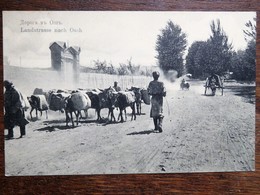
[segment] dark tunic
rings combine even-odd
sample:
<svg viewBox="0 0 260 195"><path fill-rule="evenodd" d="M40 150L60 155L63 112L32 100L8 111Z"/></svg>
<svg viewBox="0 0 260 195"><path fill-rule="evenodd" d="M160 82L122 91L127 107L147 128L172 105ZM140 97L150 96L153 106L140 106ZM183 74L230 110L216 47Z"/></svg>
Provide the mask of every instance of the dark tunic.
<svg viewBox="0 0 260 195"><path fill-rule="evenodd" d="M114 90L115 88L115 91L119 92L117 91L121 91L121 88L118 86L113 86Z"/></svg>
<svg viewBox="0 0 260 195"><path fill-rule="evenodd" d="M11 88L5 91L4 98L5 115L4 118L5 128L7 129L11 129L15 126L17 125L20 126L25 126L28 122L24 117L24 112L22 99L21 95L15 88L11 87Z"/></svg>
<svg viewBox="0 0 260 195"><path fill-rule="evenodd" d="M149 82L148 91L148 93L152 96L151 101L151 108L150 117L155 118L153 117L158 117L163 115L163 96L165 96L166 92L166 90L164 86L164 83L156 80Z"/></svg>

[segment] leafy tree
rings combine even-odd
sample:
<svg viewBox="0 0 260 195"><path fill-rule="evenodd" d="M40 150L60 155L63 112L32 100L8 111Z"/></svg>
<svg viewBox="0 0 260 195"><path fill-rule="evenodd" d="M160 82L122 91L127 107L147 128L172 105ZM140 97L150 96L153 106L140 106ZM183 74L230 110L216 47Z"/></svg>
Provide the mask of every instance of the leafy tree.
<svg viewBox="0 0 260 195"><path fill-rule="evenodd" d="M248 43L247 48L245 51L245 56L247 64L247 66L250 71L248 74L249 78L253 78L249 80L255 79L256 67L256 44L255 40L252 40Z"/></svg>
<svg viewBox="0 0 260 195"><path fill-rule="evenodd" d="M252 40L256 40L256 18L253 18L253 20L254 22L249 21L244 25L248 28L245 30L243 30L245 36L245 40L248 42L250 42Z"/></svg>
<svg viewBox="0 0 260 195"><path fill-rule="evenodd" d="M106 73L107 68L107 64L106 61L101 61L97 60L95 61L94 62L95 66L98 73Z"/></svg>
<svg viewBox="0 0 260 195"><path fill-rule="evenodd" d="M121 63L119 64L120 66L117 70L119 75L139 75L141 74L140 69L140 65L134 65L131 60L132 59L128 60L126 64L125 63Z"/></svg>
<svg viewBox="0 0 260 195"><path fill-rule="evenodd" d="M118 70L118 74L121 75L129 75L130 73L126 64L120 63L119 66L120 67L116 70Z"/></svg>
<svg viewBox="0 0 260 195"><path fill-rule="evenodd" d="M109 66L106 67L106 73L109 74L117 74L117 71L115 67L110 63Z"/></svg>
<svg viewBox="0 0 260 195"><path fill-rule="evenodd" d="M232 57L232 66L231 71L233 72L233 76L236 80L243 81L253 81L255 78L255 66L252 66L250 62L248 60L248 55L247 50L239 50L238 52L234 52L234 53Z"/></svg>
<svg viewBox="0 0 260 195"><path fill-rule="evenodd" d="M253 18L254 22L248 21L245 25L247 28L247 30L244 30L245 39L247 42L247 47L245 51L245 61L246 61L245 65L247 70L246 75L247 73L247 79L248 81L252 81L255 80L256 68L256 27L255 22L256 24L256 18Z"/></svg>
<svg viewBox="0 0 260 195"><path fill-rule="evenodd" d="M255 69L253 66L252 67L248 61L247 51L245 50L239 50L238 52L234 52L234 53L232 57L232 66L231 71L233 72L233 76L236 80L243 81L250 81L254 80L255 76Z"/></svg>
<svg viewBox="0 0 260 195"><path fill-rule="evenodd" d="M127 61L127 66L126 64L127 68L132 75L135 75L139 73L140 69L140 65L138 66L139 65L134 65L131 60L133 59L129 58L131 59Z"/></svg>
<svg viewBox="0 0 260 195"><path fill-rule="evenodd" d="M231 71L234 73L233 75L235 79L242 81L253 81L255 80L256 66L256 29L255 21L256 23L256 17L255 19L254 17L253 22L249 21L245 24L246 28L247 29L243 30L245 38L247 42L247 47L245 50L241 50L233 54L232 59L232 67Z"/></svg>
<svg viewBox="0 0 260 195"><path fill-rule="evenodd" d="M184 67L183 60L184 51L185 51L187 43L186 36L186 34L182 32L181 28L177 25L172 22L173 21L168 21L168 22L165 28L161 30L161 34L158 35L156 45L156 51L159 53L156 57L158 60L160 68L165 72L163 73L165 73L170 70L174 70L178 71L178 76L182 75Z"/></svg>
<svg viewBox="0 0 260 195"><path fill-rule="evenodd" d="M208 41L209 45L208 51L210 56L207 56L209 61L208 62L208 70L206 70L210 73L214 73L221 74L226 71L229 70L231 64L232 50L232 46L229 42L228 37L224 31L221 27L220 22L220 20L217 20L217 22L212 21L211 25L210 26L212 34L209 39Z"/></svg>
<svg viewBox="0 0 260 195"><path fill-rule="evenodd" d="M209 43L202 41L195 41L191 46L188 51L188 53L186 57L186 68L188 72L192 74L194 78L200 78L204 76L205 68L207 65L207 61L205 57L206 52L207 53L208 46L207 44Z"/></svg>
<svg viewBox="0 0 260 195"><path fill-rule="evenodd" d="M211 30L212 34L207 41L200 41L194 42L188 50L188 54L186 58L186 67L189 73L193 74L194 78L204 78L210 74L214 73L222 75L225 72L230 69L231 63L232 51L232 47L228 40L227 36L221 27L219 19L217 22L213 21L210 25Z"/></svg>
<svg viewBox="0 0 260 195"><path fill-rule="evenodd" d="M245 67L245 51L243 50L239 50L238 52L234 52L232 56L231 65L231 70L233 73L233 77L238 80L246 80L245 73L246 72Z"/></svg>

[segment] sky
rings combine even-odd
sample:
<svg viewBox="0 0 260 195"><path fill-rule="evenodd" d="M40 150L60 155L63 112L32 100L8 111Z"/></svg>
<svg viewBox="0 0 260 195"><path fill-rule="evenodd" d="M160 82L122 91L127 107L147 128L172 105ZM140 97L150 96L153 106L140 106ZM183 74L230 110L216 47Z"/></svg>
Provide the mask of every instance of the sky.
<svg viewBox="0 0 260 195"><path fill-rule="evenodd" d="M222 27L233 46L234 50L245 49L247 44L244 38L243 30L246 29L245 23L257 16L255 12L176 12L134 11L35 11L3 11L3 50L4 54L8 59L11 65L26 67L35 67L46 68L51 67L51 60L49 47L51 42L58 41L62 41L67 43L71 46L78 46L81 48L80 59L80 65L94 67L94 61L98 60L107 62L117 66L121 63L126 63L130 58L133 64L144 66L154 66L157 64L155 47L157 38L169 20L180 26L182 30L187 36L187 50L194 41L205 41L211 36L210 25L211 21L219 19ZM52 32L27 32L31 29L50 29Z"/></svg>

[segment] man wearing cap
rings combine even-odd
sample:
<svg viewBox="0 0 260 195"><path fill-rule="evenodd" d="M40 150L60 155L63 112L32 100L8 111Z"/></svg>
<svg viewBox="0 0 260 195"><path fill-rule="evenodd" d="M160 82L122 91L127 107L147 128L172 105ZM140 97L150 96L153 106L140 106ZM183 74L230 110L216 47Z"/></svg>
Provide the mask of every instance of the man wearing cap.
<svg viewBox="0 0 260 195"><path fill-rule="evenodd" d="M4 103L5 113L4 120L5 128L8 129L8 134L7 138L9 139L13 138L13 129L16 125L20 126L20 138L24 136L25 134L25 125L29 123L28 122L25 118L24 111L24 106L22 96L20 92L16 89L14 87L12 82L5 80L4 83L5 90L4 99Z"/></svg>
<svg viewBox="0 0 260 195"><path fill-rule="evenodd" d="M167 96L166 95L166 90L163 82L158 81L160 74L158 71L156 71L152 73L154 80L149 83L148 90L149 95L151 95L152 96L151 101L151 106L150 117L153 118L155 129L155 130L159 130L159 132L162 132L162 124L164 116L163 115L163 97Z"/></svg>
<svg viewBox="0 0 260 195"><path fill-rule="evenodd" d="M119 91L121 91L121 89L118 85L118 82L116 81L115 80L113 88L118 92Z"/></svg>

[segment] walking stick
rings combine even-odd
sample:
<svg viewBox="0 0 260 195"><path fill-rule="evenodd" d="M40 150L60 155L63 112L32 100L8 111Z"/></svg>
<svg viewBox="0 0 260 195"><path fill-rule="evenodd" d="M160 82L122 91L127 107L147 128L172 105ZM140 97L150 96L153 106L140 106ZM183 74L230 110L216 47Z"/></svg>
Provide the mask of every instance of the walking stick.
<svg viewBox="0 0 260 195"><path fill-rule="evenodd" d="M166 101L166 103L168 110L168 115L170 115L170 110L168 101L166 97L164 97Z"/></svg>

